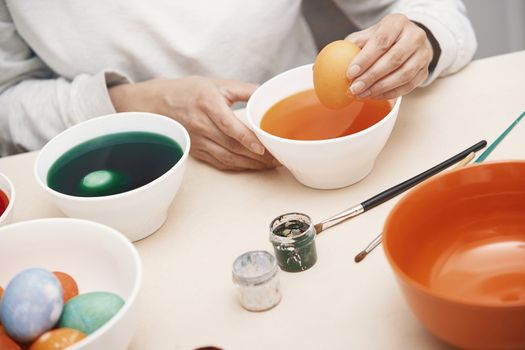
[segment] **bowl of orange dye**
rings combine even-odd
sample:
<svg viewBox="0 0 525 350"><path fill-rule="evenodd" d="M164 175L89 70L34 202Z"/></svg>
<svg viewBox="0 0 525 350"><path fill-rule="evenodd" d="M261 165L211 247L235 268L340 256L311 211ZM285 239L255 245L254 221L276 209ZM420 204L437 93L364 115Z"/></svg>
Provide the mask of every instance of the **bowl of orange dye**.
<svg viewBox="0 0 525 350"><path fill-rule="evenodd" d="M421 184L406 194L389 214L384 227L383 247L406 300L417 318L435 335L451 345L465 349L525 349L525 161L510 161L475 165L440 175Z"/></svg>
<svg viewBox="0 0 525 350"><path fill-rule="evenodd" d="M377 157L383 148L391 133L397 117L402 97L392 100L354 100L342 109L331 109L323 106L317 97L313 88L312 64L292 69L274 77L260 86L249 99L246 110L249 126L274 157L287 167L298 181L307 186L320 189L334 189L348 186L359 181L369 174L373 168Z"/></svg>

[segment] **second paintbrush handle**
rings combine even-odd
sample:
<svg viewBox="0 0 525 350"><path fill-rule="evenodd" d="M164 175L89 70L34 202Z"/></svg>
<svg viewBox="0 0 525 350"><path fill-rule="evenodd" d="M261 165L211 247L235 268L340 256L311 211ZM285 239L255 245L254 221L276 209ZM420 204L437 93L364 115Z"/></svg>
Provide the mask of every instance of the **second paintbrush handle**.
<svg viewBox="0 0 525 350"><path fill-rule="evenodd" d="M354 261L357 263L361 262L364 258L378 246L382 243L382 237L383 233L380 233L365 249L355 256ZM452 170L458 169L463 167L467 165L473 160L475 156L475 152L471 152L469 155L455 165Z"/></svg>
<svg viewBox="0 0 525 350"><path fill-rule="evenodd" d="M390 188L367 200L355 206L338 213L322 221L314 226L317 234L318 234L325 230L351 218L357 216L370 209L388 200L405 191L426 179L434 175L456 163L461 161L472 153L474 153L486 146L487 142L483 140L439 164L416 176L400 184Z"/></svg>
<svg viewBox="0 0 525 350"><path fill-rule="evenodd" d="M422 173L415 176L374 196L367 200L361 203L362 207L366 211L402 193L428 178L440 172L465 158L471 153L476 152L483 148L487 145L487 141L483 140L468 148L454 156L435 166Z"/></svg>

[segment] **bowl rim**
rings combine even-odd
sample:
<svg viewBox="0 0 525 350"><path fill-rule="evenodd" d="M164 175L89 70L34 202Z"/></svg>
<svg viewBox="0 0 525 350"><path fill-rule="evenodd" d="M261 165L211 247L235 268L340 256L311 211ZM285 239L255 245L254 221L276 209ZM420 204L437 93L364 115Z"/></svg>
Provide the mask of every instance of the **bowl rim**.
<svg viewBox="0 0 525 350"><path fill-rule="evenodd" d="M191 140L189 134L184 126L177 121L166 116L154 113L146 112L123 112L119 113L113 113L87 120L77 124L61 132L48 141L44 147L39 151L33 167L33 173L39 186L52 195L59 198L79 202L96 202L116 199L132 195L149 190L151 187L164 180L183 166L189 156L191 145ZM62 193L51 188L41 179L38 173L38 166L41 161L42 156L52 143L56 142L61 137L70 133L74 132L88 124L104 121L109 119L122 118L126 118L126 116L146 116L149 118L153 118L171 121L177 128L181 129L187 146L178 162L162 175L148 183L135 189L111 195L90 197L75 196ZM77 143L71 147L77 146L80 144L101 136L109 135L109 132L101 135L90 138L85 141ZM53 163L61 157L64 153L57 157ZM124 132L133 130L121 131Z"/></svg>
<svg viewBox="0 0 525 350"><path fill-rule="evenodd" d="M250 97L246 106L246 118L252 131L263 135L276 141L299 145L304 144L313 145L315 146L336 143L359 138L381 127L398 114L393 112L398 108L399 110L403 95L393 99L389 99L386 101L396 101L391 106L389 113L376 123L369 127L356 133L340 137L327 139L315 140L297 140L280 137L272 134L260 128L252 119L252 114L251 112L254 99L261 94L261 89L268 84L283 77L283 76L299 70L311 69L313 67L313 63L309 63L301 66L295 67L280 73L269 79L259 86ZM272 107L276 103L283 99L279 99L272 104ZM300 90L305 91L308 89Z"/></svg>
<svg viewBox="0 0 525 350"><path fill-rule="evenodd" d="M424 181L408 191L403 196L392 208L389 212L383 227L383 250L392 269L397 278L406 284L424 294L439 299L458 304L475 307L485 307L517 309L521 308L525 309L525 302L510 304L504 304L492 302L467 300L462 299L455 295L451 295L436 291L421 283L409 275L398 265L387 247L390 235L386 229L392 219L392 214L402 206L414 192L431 185L442 178L454 173L465 171L469 171L472 169L484 167L497 167L505 163L506 165L515 164L525 167L525 160L495 160L482 163L474 163L461 168L443 172L432 177Z"/></svg>
<svg viewBox="0 0 525 350"><path fill-rule="evenodd" d="M128 251L131 255L136 271L135 280L130 295L126 300L122 308L108 321L104 325L75 344L71 345L71 350L80 349L84 346L89 344L97 339L110 328L114 326L128 311L135 303L141 288L143 276L143 268L141 259L137 249L124 235L115 229L103 224L88 220L71 218L44 218L38 219L23 221L0 227L0 235L2 235L4 230L33 225L38 227L42 224L75 225L81 225L88 226L101 231L105 231L104 234L112 235L117 241L126 246Z"/></svg>
<svg viewBox="0 0 525 350"><path fill-rule="evenodd" d="M6 182L9 188L10 194L5 194L8 196L9 202L5 210L4 211L0 216L0 224L1 226L3 222L8 223L6 220L12 211L14 206L14 203L16 199L16 191L14 186L10 179L4 174L0 172L0 178Z"/></svg>

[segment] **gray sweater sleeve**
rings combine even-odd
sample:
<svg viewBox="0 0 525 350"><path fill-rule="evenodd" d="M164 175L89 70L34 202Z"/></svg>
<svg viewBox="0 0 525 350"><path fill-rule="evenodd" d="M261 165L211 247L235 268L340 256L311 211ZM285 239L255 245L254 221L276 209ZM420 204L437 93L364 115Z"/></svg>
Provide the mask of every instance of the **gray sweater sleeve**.
<svg viewBox="0 0 525 350"><path fill-rule="evenodd" d="M377 23L381 18L390 13L401 13L405 15L411 20L423 24L433 35L441 48L441 55L433 72L423 85L428 85L437 77L451 74L461 69L470 62L477 48L477 43L474 31L470 22L466 15L466 10L462 0L334 0L337 4L358 27L365 28Z"/></svg>
<svg viewBox="0 0 525 350"><path fill-rule="evenodd" d="M86 74L81 74L70 80L57 77L31 49L20 36L17 32L4 0L0 0L0 156L6 155L28 150L36 150L42 147L49 139L69 127L89 118L115 112L107 91L107 86L127 82L126 78L116 72L108 71L101 71L94 75Z"/></svg>

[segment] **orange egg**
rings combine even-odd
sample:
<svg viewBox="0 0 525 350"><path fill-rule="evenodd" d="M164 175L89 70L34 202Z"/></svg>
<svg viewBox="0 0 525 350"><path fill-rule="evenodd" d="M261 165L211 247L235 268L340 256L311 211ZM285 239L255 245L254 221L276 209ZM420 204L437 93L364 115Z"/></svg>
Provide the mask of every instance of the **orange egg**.
<svg viewBox="0 0 525 350"><path fill-rule="evenodd" d="M4 327L0 324L0 334L7 334Z"/></svg>
<svg viewBox="0 0 525 350"><path fill-rule="evenodd" d="M31 346L28 350L58 350L65 349L75 343L85 338L86 336L85 334L77 330L68 328L59 328L47 332L40 336Z"/></svg>
<svg viewBox="0 0 525 350"><path fill-rule="evenodd" d="M340 109L347 105L353 100L353 96L348 90L351 82L347 77L346 73L349 66L356 55L360 52L360 48L351 42L346 40L339 40L331 43L324 47L318 55L314 63L313 72L314 87L317 95L322 104L331 109Z"/></svg>
<svg viewBox="0 0 525 350"><path fill-rule="evenodd" d="M52 272L59 281L61 285L63 293L63 299L64 303L68 301L70 299L78 295L79 293L77 284L75 280L69 275L63 272L59 272L55 271L56 272Z"/></svg>
<svg viewBox="0 0 525 350"><path fill-rule="evenodd" d="M5 334L0 334L0 349L3 350L21 350L20 346Z"/></svg>

